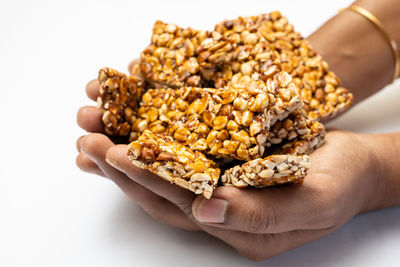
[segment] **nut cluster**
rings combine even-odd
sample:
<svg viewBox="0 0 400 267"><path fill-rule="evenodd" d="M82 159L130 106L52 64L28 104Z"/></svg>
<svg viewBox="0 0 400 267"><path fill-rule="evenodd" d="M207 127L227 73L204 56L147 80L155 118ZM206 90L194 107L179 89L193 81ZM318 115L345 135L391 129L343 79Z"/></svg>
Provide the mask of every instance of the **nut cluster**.
<svg viewBox="0 0 400 267"><path fill-rule="evenodd" d="M184 86L201 86L201 78L198 73L199 71L199 64L195 52L200 43L209 35L209 32L195 30L191 28L185 29L179 27L173 24L166 24L158 20L153 27L153 34L151 38L151 43L141 54L141 60L140 69L144 76L151 81L163 84L169 87L176 88Z"/></svg>
<svg viewBox="0 0 400 267"><path fill-rule="evenodd" d="M191 29L182 29L175 25L156 22L153 30L152 43L141 55L141 69L147 79L166 84L171 87L192 86L215 87L219 88L229 86L232 79L238 74L249 77L253 81L264 81L278 71L288 72L299 89L303 102L303 108L312 120L323 120L335 116L346 109L352 104L353 95L340 85L340 81L335 74L328 69L328 64L314 51L310 45L278 11L251 17L240 17L234 20L227 20L216 25L214 31L208 32ZM182 41L182 35L187 36L186 42ZM167 35L168 42L164 42Z"/></svg>
<svg viewBox="0 0 400 267"><path fill-rule="evenodd" d="M225 171L221 178L222 184L240 187L260 187L289 182L302 182L310 166L307 155L323 144L326 129L319 121L334 116L349 107L353 95L340 86L340 81L321 58L278 11L268 14L225 21L216 25L213 31L199 31L191 28L185 29L158 21L154 25L151 43L141 54L140 64L133 68L131 76L106 68L99 71L100 93L98 104L102 109L106 134L114 136L129 136L130 142L128 156L134 165L148 170L173 183L209 198L220 178L220 168L236 159L242 162Z"/></svg>
<svg viewBox="0 0 400 267"><path fill-rule="evenodd" d="M138 112L138 117L132 128L135 136L147 129L155 133L164 133L173 137L175 141L188 145L191 149L215 156L217 158L231 158L246 161L261 157L264 152L270 125L283 118L301 106L301 101L293 84L280 83L282 73L278 73L268 84L269 88L261 89L223 89L184 87L177 89L150 89L143 95Z"/></svg>
<svg viewBox="0 0 400 267"><path fill-rule="evenodd" d="M310 120L305 114L303 110L299 110L292 113L285 119L274 124L270 130L268 137L268 142L273 145L274 150L274 154L290 154L294 155L309 154L313 152L317 148L322 145L326 133L324 125L317 121Z"/></svg>
<svg viewBox="0 0 400 267"><path fill-rule="evenodd" d="M289 154L296 155L309 154L319 147L323 144L324 138L326 133L325 128L322 123L314 121L314 122L308 120L307 123L308 132L304 135L299 137L292 141L284 142L280 145L275 148L274 154Z"/></svg>
<svg viewBox="0 0 400 267"><path fill-rule="evenodd" d="M240 43L245 45L267 43L270 50L267 52L274 55L273 61L278 63L281 70L289 73L300 90L303 101L303 109L308 113L308 117L314 120L323 120L334 116L348 108L352 104L353 97L351 93L340 85L340 81L336 75L328 69L328 65L312 48L308 41L303 38L300 33L294 31L293 25L289 24L288 20L277 11L266 14L250 17L240 17L234 20L228 20L218 24L215 27L215 31L224 36L235 34L240 34Z"/></svg>
<svg viewBox="0 0 400 267"><path fill-rule="evenodd" d="M303 180L310 166L309 156L305 155L298 156L290 155L272 155L262 159L257 159L247 162L240 166L235 166L224 173L221 178L222 184L243 188L248 186L263 187L290 182L294 182L297 183Z"/></svg>
<svg viewBox="0 0 400 267"><path fill-rule="evenodd" d="M149 170L170 182L192 191L198 194L203 194L205 198L210 198L215 187L219 179L220 171L216 163L209 159L202 152L194 151L187 147L174 141L172 137L162 134L155 134L146 129L140 136L137 141L132 142L129 146L128 152L128 156L131 160L133 164L141 168Z"/></svg>
<svg viewBox="0 0 400 267"><path fill-rule="evenodd" d="M267 139L271 146L272 145L276 144L280 144L285 140L290 141L302 136L309 134L309 128L307 123L309 121L302 111L298 110L289 115L288 117L283 120L276 122L271 128Z"/></svg>
<svg viewBox="0 0 400 267"><path fill-rule="evenodd" d="M100 86L100 95L97 100L98 107L103 109L103 113L102 120L105 126L105 133L112 136L128 136L131 132L131 126L136 120L137 112L142 94L144 93L146 86L146 82L138 77L129 76L109 68L102 68L99 72L98 78Z"/></svg>

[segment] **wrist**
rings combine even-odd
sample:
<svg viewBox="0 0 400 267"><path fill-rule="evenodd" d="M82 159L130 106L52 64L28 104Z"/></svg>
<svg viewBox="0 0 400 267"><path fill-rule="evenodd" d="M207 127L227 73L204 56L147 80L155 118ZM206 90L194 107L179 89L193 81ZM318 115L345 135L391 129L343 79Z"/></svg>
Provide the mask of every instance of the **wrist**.
<svg viewBox="0 0 400 267"><path fill-rule="evenodd" d="M394 134L367 135L363 135L366 139L367 144L369 148L371 172L373 177L372 178L373 191L369 194L370 196L366 201L362 212L382 209L400 205L400 145L400 133L392 133Z"/></svg>
<svg viewBox="0 0 400 267"><path fill-rule="evenodd" d="M393 74L393 60L391 50L386 41L378 30L364 17L354 12L346 11L339 14L330 20L308 38L314 49L328 62L330 69L336 73L341 80L344 87L348 88L354 95L354 103L359 102L373 94L387 84L391 82Z"/></svg>
<svg viewBox="0 0 400 267"><path fill-rule="evenodd" d="M394 40L399 44L400 42L400 32L398 29L398 23L392 23L398 21L398 17L400 12L400 5L393 0L382 0L378 1L374 0L358 0L353 4L362 7L373 13L382 23L384 25L385 29Z"/></svg>

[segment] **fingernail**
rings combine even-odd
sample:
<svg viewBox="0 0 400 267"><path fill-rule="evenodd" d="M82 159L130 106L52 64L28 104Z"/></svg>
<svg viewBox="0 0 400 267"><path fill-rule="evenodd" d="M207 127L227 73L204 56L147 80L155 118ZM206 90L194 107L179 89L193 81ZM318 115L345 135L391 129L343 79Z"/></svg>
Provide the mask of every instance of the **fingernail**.
<svg viewBox="0 0 400 267"><path fill-rule="evenodd" d="M81 151L82 147L81 142L83 138L84 137L87 135L83 135L79 137L77 141L77 147L80 153L81 152L83 151Z"/></svg>
<svg viewBox="0 0 400 267"><path fill-rule="evenodd" d="M81 146L81 147L80 151L88 156L90 156L90 155L86 149L87 148L85 148Z"/></svg>
<svg viewBox="0 0 400 267"><path fill-rule="evenodd" d="M198 221L208 223L223 223L225 220L225 214L228 206L228 202L226 200L222 199L214 198L212 198L208 200L203 200L203 201L199 206L196 213L196 217Z"/></svg>

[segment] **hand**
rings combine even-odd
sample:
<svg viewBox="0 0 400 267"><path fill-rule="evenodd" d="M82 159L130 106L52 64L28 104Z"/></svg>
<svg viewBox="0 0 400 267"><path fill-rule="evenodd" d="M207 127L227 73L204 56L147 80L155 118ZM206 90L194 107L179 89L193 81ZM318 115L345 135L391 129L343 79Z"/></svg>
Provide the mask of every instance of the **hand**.
<svg viewBox="0 0 400 267"><path fill-rule="evenodd" d="M81 137L77 141L76 145L79 153L76 159L76 164L81 170L108 178L117 184L122 190L129 197L156 219L176 227L187 230L200 230L200 228L179 209L175 205L149 190L132 180L124 173L116 169L106 162L106 151L116 145L106 136L102 134L104 127L102 120L102 111L95 106L84 106L78 111L77 118L78 125L85 130L92 133ZM89 82L86 87L86 93L91 100L96 101L99 94L99 83L96 79ZM136 169L136 173L145 179L150 176L154 176L153 178L158 180L160 178L146 171L142 170ZM128 67L130 72L139 61L135 59ZM194 196L183 190L185 194L191 195L194 200Z"/></svg>
<svg viewBox="0 0 400 267"><path fill-rule="evenodd" d="M112 180L147 212L158 220L186 230L202 230L223 240L232 246L245 256L253 260L262 260L319 238L335 230L359 213L379 207L384 190L384 184L377 181L379 168L374 165L376 158L368 135L361 135L338 131L331 131L327 135L325 144L311 155L312 168L302 185L289 185L260 189L239 189L232 187L218 187L209 201L200 196L196 196L191 192L180 188L167 182L147 171L139 169L130 163L126 155L127 145L115 145L103 134L90 134L78 140L78 150L82 152L78 155L77 164L82 170L106 176ZM78 114L78 122L81 127L91 132L100 132L102 128L101 112L94 107L83 107ZM99 89L96 80L88 84L87 91L89 98L96 99Z"/></svg>

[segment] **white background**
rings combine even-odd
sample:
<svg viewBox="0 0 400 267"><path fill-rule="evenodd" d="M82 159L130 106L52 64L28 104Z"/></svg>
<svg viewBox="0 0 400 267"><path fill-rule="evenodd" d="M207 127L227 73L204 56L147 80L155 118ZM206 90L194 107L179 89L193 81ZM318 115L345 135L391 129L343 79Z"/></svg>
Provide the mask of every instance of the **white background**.
<svg viewBox="0 0 400 267"><path fill-rule="evenodd" d="M153 23L158 19L196 28L209 29L218 21L243 15L253 15L278 9L306 36L351 1L215 1L64 1L0 1L0 231L0 266L97 266L237 266L250 265L291 266L400 266L400 208L382 211L359 216L335 233L315 242L273 258L263 263L254 263L246 260L225 244L204 234L184 232L156 222L122 194L118 188L106 179L80 172L75 165L75 139L84 133L76 124L76 112L80 106L91 104L84 91L86 82L96 77L98 68L106 66L125 71L128 63L148 44ZM387 132L400 130L400 81L353 109L331 125L358 132Z"/></svg>

